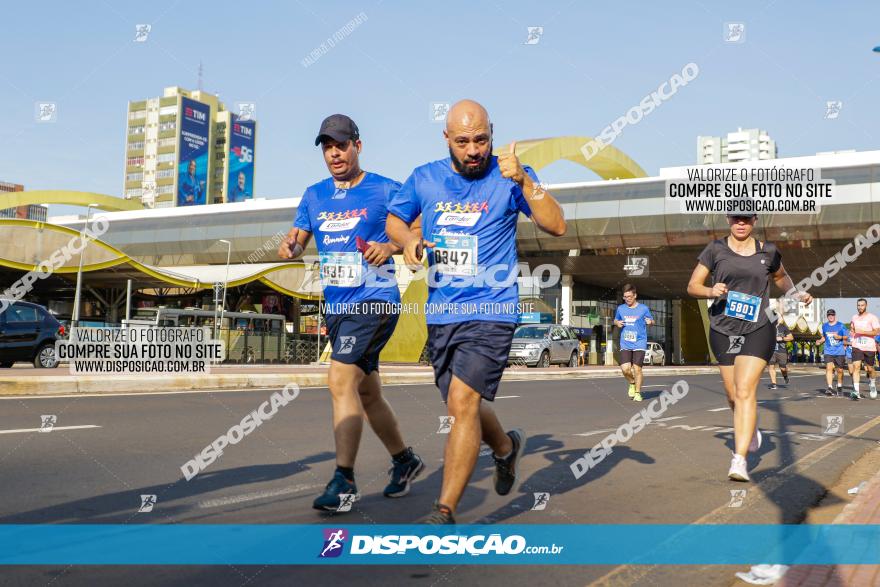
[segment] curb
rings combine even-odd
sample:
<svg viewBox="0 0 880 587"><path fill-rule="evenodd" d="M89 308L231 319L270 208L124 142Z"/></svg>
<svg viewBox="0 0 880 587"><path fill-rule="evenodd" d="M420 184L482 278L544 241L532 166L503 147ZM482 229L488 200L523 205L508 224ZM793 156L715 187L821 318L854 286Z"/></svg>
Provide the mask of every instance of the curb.
<svg viewBox="0 0 880 587"><path fill-rule="evenodd" d="M327 387L327 371L318 373L226 374L215 374L195 376L168 376L164 377L122 376L109 377L101 376L12 376L0 377L0 396L76 395L98 395L108 393L124 393L229 389L246 389L281 387L290 383L295 383L302 387ZM620 377L617 367L599 370L577 370L539 371L520 369L507 369L501 381L526 381L607 378ZM381 372L382 383L387 385L406 384L434 385L433 371L427 369L423 372ZM661 369L645 368L645 377L710 374L718 372L716 367L700 366L673 368L665 367Z"/></svg>

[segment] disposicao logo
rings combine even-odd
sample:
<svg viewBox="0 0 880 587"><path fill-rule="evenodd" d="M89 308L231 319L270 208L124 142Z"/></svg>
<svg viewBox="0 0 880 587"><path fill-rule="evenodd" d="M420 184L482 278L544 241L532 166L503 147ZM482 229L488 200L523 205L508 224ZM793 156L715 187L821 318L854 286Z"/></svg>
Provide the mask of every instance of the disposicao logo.
<svg viewBox="0 0 880 587"><path fill-rule="evenodd" d="M349 537L347 530L336 528L323 529L324 536L324 540L322 549L318 558L333 558L338 557L343 553L345 540Z"/></svg>

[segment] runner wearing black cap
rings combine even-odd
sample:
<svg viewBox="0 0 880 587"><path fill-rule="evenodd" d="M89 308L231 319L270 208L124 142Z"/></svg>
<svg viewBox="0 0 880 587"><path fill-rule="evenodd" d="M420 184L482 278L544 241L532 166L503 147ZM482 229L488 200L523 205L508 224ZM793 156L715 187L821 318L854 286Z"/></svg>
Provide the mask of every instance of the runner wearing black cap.
<svg viewBox="0 0 880 587"><path fill-rule="evenodd" d="M827 388L824 394L830 397L835 395L833 383L835 369L837 373L837 396L843 396L843 386L844 370L846 366L846 351L845 346L848 342L848 329L841 323L837 321L835 309L828 309L826 313L827 322L822 325L822 336L815 343L824 345L824 360L826 367L826 376Z"/></svg>
<svg viewBox="0 0 880 587"><path fill-rule="evenodd" d="M775 326L767 316L771 278L784 292L794 289L794 283L782 265L780 253L774 244L758 241L752 234L757 216L727 216L731 228L729 236L711 242L701 253L688 285L688 293L693 297L710 299L710 345L718 361L734 422L734 449L728 475L731 480L749 481L745 456L760 449L761 435L757 427L757 387L763 370L773 353L776 336ZM799 292L799 299L808 304L813 300L807 292ZM704 284L711 275L712 287Z"/></svg>
<svg viewBox="0 0 880 587"><path fill-rule="evenodd" d="M424 463L403 441L394 412L383 396L378 372L379 354L393 333L397 321L400 296L396 280L389 273L392 257L400 249L388 241L385 231L388 198L400 188L399 182L361 170L358 159L362 146L357 125L346 115L334 114L323 121L314 143L322 146L325 163L332 176L309 187L302 197L294 224L279 249L279 255L284 259L298 258L314 233L319 256L328 331L333 350L328 375L328 385L332 401L337 468L323 494L314 501L313 508L336 512L341 504L340 495L353 495L356 501L359 497L353 471L365 417L392 457L391 479L384 491L385 497L400 497L409 493L411 482L424 470Z"/></svg>

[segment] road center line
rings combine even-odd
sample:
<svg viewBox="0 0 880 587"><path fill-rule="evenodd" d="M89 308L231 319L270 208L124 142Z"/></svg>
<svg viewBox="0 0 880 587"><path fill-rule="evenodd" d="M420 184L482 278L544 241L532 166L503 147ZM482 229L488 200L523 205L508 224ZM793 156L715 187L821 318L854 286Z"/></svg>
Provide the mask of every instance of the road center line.
<svg viewBox="0 0 880 587"><path fill-rule="evenodd" d="M202 501L197 503L197 507L203 509L208 508L219 507L283 495L297 493L322 487L321 485L307 484L299 484L294 486L273 490L257 491L239 495Z"/></svg>
<svg viewBox="0 0 880 587"><path fill-rule="evenodd" d="M43 433L50 433L56 431L69 430L88 429L99 428L102 426L96 425L79 425L75 426L54 426L48 431L43 431ZM28 433L41 432L42 428L29 428L27 429L20 429L0 430L0 434Z"/></svg>

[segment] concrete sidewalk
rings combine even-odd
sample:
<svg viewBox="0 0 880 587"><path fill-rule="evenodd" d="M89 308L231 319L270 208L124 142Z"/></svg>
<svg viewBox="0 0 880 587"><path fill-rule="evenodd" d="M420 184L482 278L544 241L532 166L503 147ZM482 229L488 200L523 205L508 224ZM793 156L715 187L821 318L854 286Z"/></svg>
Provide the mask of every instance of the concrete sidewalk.
<svg viewBox="0 0 880 587"><path fill-rule="evenodd" d="M790 568L780 581L775 584L779 587L880 587L880 565L795 565ZM867 524L876 525L880 533L880 471L878 471L834 520L833 524Z"/></svg>
<svg viewBox="0 0 880 587"><path fill-rule="evenodd" d="M15 368L4 372L0 378L0 396L115 393L228 389L248 389L281 387L292 382L302 387L322 387L327 385L327 365L274 365L240 366L216 366L207 375L103 375L75 376L70 374L64 366L54 369ZM607 378L621 376L619 367L587 366L588 367L534 369L522 367L508 367L503 377L504 381ZM382 364L380 371L383 384L434 384L433 372L430 366ZM718 373L716 366L666 366L662 367L644 367L645 377L705 374Z"/></svg>

